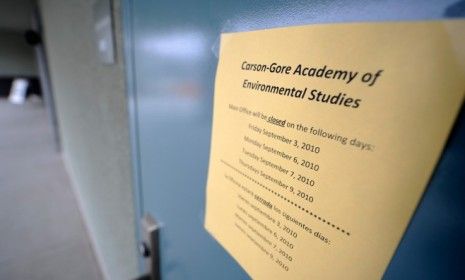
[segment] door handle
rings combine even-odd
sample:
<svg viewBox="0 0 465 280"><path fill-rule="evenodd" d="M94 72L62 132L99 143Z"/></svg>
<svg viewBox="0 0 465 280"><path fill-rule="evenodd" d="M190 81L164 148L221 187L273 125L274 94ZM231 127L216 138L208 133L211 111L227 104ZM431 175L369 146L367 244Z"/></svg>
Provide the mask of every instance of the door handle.
<svg viewBox="0 0 465 280"><path fill-rule="evenodd" d="M153 217L149 214L145 214L141 220L142 234L142 240L139 244L139 252L145 260L146 267L148 270L148 272L143 279L157 280L161 280L160 269L159 239L160 226Z"/></svg>

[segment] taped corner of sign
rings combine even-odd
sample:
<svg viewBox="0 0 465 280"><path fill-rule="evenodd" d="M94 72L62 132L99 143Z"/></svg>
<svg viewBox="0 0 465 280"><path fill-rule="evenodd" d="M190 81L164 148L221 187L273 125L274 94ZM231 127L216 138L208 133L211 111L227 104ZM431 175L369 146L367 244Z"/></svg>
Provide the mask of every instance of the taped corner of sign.
<svg viewBox="0 0 465 280"><path fill-rule="evenodd" d="M214 56L218 59L219 57L219 53L221 38L221 33L215 40L211 48L211 50Z"/></svg>
<svg viewBox="0 0 465 280"><path fill-rule="evenodd" d="M225 33L229 33L234 31L233 25L231 21L232 20L226 20L222 27L221 31L215 40L211 48L211 50L214 55L217 59L219 58L219 54L221 42L222 35Z"/></svg>

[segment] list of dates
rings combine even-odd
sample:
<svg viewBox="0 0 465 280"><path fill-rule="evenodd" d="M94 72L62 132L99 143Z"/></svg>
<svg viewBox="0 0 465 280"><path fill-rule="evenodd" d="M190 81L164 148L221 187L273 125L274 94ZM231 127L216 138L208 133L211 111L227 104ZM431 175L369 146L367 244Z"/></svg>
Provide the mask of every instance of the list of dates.
<svg viewBox="0 0 465 280"><path fill-rule="evenodd" d="M294 124L292 121L229 103L228 109L245 127L242 134L235 134L236 149L232 158L220 158L221 164L227 167L223 177L227 183L236 188L236 192L233 225L235 229L246 237L250 244L260 251L285 272L292 270L294 264L305 260L299 260L293 252L301 239L311 239L323 246L332 246L330 230L350 238L350 231L335 224L312 211L314 205L318 203L318 191L321 186L320 181L325 179L320 176L321 170L331 167L321 165L319 159L324 155L325 151L309 133L311 129L301 124ZM292 138L286 134L286 129L293 129L301 132L299 138ZM285 202L286 207L278 206L276 200ZM296 210L306 215L295 215Z"/></svg>

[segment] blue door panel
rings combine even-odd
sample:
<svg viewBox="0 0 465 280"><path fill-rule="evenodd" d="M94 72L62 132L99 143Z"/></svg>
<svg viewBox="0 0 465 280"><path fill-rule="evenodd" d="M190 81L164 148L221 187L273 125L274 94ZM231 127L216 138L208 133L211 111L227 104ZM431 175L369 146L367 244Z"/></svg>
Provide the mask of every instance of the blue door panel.
<svg viewBox="0 0 465 280"><path fill-rule="evenodd" d="M161 239L161 270L163 279L248 279L247 274L203 228L205 198L205 190L209 155L215 73L218 60L219 37L222 32L235 32L305 24L347 22L431 20L452 17L463 17L465 9L464 1L358 1L294 1L170 1L126 0L125 5L128 37L130 54L132 99L134 103L133 120L134 138L137 149L140 213L150 213L162 224ZM400 279L404 277L434 279L439 276L452 278L465 275L464 268L459 264L464 258L465 182L462 170L465 163L465 141L464 114L462 114L441 161L418 210L385 275L385 279Z"/></svg>

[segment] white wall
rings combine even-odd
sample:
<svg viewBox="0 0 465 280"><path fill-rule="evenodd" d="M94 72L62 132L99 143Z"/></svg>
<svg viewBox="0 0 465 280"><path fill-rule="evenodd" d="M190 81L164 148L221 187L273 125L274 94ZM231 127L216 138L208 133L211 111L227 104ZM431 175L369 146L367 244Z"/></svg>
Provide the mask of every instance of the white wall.
<svg viewBox="0 0 465 280"><path fill-rule="evenodd" d="M131 179L131 165L127 105L125 89L119 0L114 2L114 16L116 29L117 53L117 63L113 65L104 65L99 61L93 31L93 21L92 0L39 0L45 35L45 41L62 142L64 158L79 198L85 221L88 227L97 255L101 262L103 273L109 279L131 279L137 275L137 263L134 212Z"/></svg>

